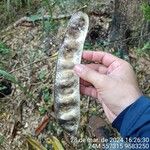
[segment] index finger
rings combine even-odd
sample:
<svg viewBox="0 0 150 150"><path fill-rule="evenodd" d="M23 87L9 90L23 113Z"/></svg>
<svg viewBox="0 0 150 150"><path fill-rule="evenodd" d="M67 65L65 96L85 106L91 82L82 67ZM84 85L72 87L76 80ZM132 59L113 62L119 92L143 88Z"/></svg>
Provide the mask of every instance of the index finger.
<svg viewBox="0 0 150 150"><path fill-rule="evenodd" d="M109 66L115 61L120 61L121 59L111 54L105 52L99 51L100 52L88 51L84 51L82 55L83 59L90 61L101 63L106 66L108 67Z"/></svg>

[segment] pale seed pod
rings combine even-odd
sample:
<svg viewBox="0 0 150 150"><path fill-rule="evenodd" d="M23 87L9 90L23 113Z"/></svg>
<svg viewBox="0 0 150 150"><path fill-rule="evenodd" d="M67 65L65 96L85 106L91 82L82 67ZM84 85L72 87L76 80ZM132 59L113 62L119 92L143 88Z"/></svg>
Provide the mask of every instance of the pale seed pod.
<svg viewBox="0 0 150 150"><path fill-rule="evenodd" d="M80 118L80 96L79 81L79 77L77 77L74 73L73 69L75 64L80 64L81 60L81 57L85 40L88 30L89 23L89 19L87 15L85 13L81 12L76 12L78 13L73 14L68 24L67 30L65 34L64 40L59 50L58 58L57 62L55 79L54 88L54 105L56 117L63 129L70 133L75 134L76 134L79 126Z"/></svg>

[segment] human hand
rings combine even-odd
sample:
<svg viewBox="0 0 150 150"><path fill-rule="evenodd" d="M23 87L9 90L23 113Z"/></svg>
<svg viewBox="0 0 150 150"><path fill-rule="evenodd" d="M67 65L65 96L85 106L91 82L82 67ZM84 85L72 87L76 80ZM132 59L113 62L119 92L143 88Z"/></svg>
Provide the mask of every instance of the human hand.
<svg viewBox="0 0 150 150"><path fill-rule="evenodd" d="M81 78L80 83L80 87L81 93L98 99L98 102L101 102L102 105L105 113L108 118L110 122L113 122L118 115L127 107L137 100L142 94L138 87L138 86L135 74L131 65L127 62L108 53L102 52L85 51L82 55L83 59L93 62L94 63L84 65L82 64L75 65L74 70L77 75Z"/></svg>

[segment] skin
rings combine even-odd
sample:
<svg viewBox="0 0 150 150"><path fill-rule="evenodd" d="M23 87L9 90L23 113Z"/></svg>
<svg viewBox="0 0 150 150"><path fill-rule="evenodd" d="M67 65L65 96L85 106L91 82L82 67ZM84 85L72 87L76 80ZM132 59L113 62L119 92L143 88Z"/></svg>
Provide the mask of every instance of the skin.
<svg viewBox="0 0 150 150"><path fill-rule="evenodd" d="M87 95L96 98L98 102L100 102L102 105L105 113L110 122L113 122L120 113L127 107L136 101L142 94L138 86L136 77L132 67L129 63L123 60L108 53L102 52L84 51L82 57L85 60L87 60L91 62L91 64L79 64L75 65L74 70L75 74L80 77L80 86L81 94Z"/></svg>

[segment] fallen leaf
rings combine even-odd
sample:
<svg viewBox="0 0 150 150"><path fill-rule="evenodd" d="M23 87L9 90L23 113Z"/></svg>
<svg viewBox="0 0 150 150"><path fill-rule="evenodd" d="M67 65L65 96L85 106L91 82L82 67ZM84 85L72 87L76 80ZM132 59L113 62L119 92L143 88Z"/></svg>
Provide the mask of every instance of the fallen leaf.
<svg viewBox="0 0 150 150"><path fill-rule="evenodd" d="M31 150L31 148L34 150L47 150L40 142L36 140L29 136L27 136L26 139Z"/></svg>
<svg viewBox="0 0 150 150"><path fill-rule="evenodd" d="M55 150L64 150L64 149L62 145L58 139L54 136L50 137L52 138L47 139L47 143L52 145L54 149Z"/></svg>
<svg viewBox="0 0 150 150"><path fill-rule="evenodd" d="M100 139L104 137L107 138L111 137L111 133L112 134L109 126L104 119L101 118L96 116L92 116L89 118L89 122L87 128L87 130L92 134L90 135L94 135L96 138Z"/></svg>

